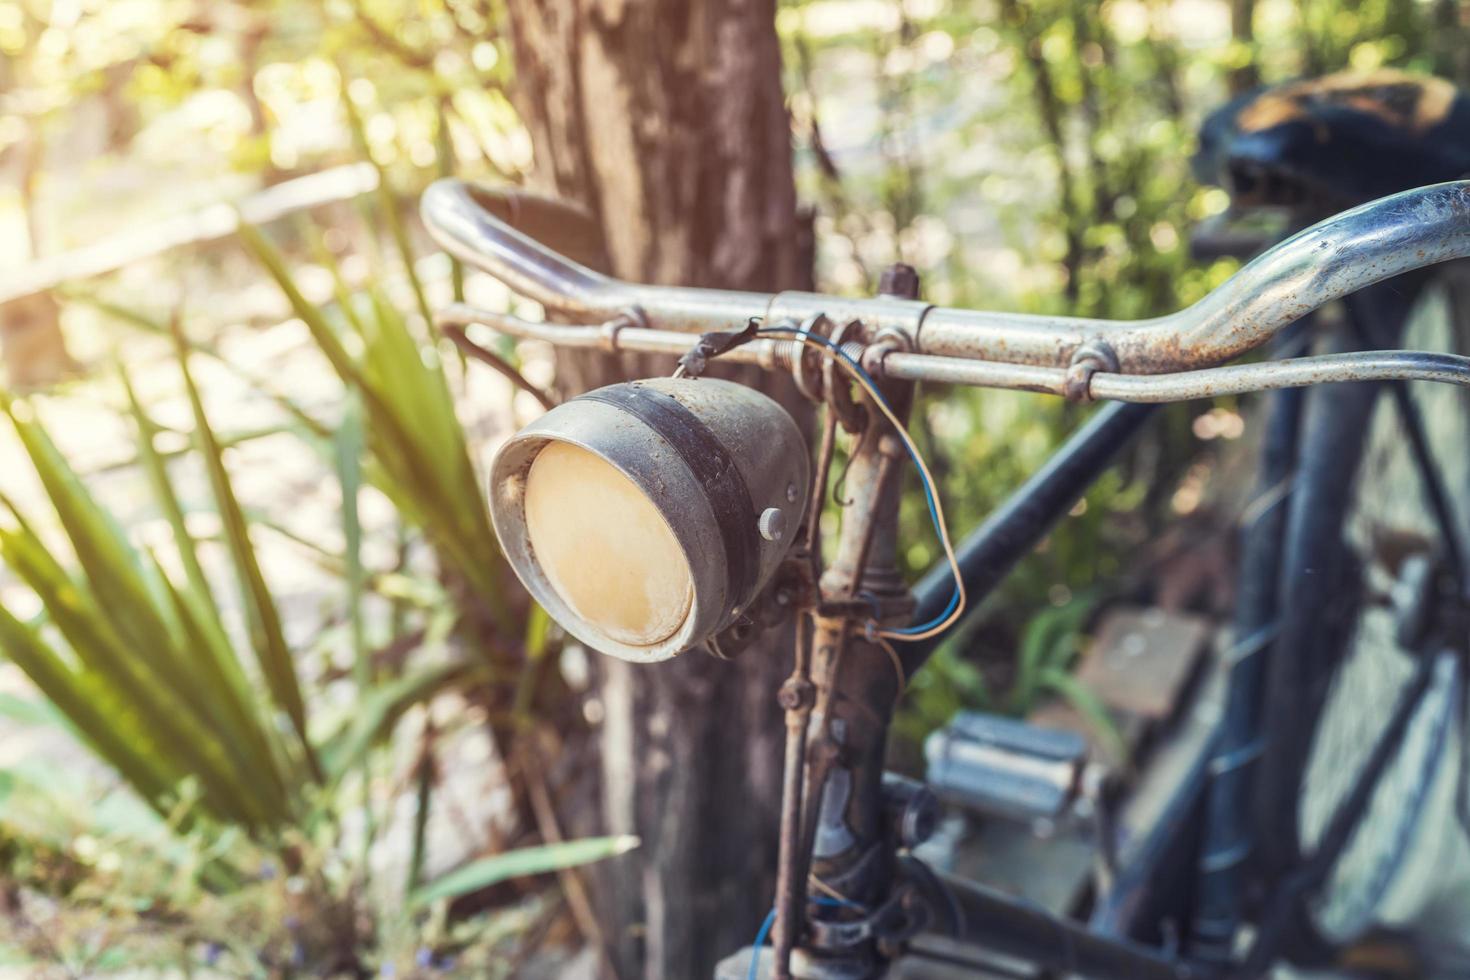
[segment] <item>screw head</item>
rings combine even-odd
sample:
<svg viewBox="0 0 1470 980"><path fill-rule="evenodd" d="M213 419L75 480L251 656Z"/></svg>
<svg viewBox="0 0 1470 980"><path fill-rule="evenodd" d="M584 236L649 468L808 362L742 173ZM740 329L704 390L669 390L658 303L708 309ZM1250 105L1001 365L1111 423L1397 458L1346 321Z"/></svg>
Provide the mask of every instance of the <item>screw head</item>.
<svg viewBox="0 0 1470 980"><path fill-rule="evenodd" d="M810 681L794 678L788 678L778 691L777 699L779 706L787 710L794 710L810 703L814 693L814 687Z"/></svg>
<svg viewBox="0 0 1470 980"><path fill-rule="evenodd" d="M885 268L881 274L878 291L880 295L909 299L917 299L920 291L920 278L914 267L899 262Z"/></svg>
<svg viewBox="0 0 1470 980"><path fill-rule="evenodd" d="M762 538L768 541L776 542L781 540L784 535L785 515L781 509L773 507L765 510L758 518L757 529Z"/></svg>

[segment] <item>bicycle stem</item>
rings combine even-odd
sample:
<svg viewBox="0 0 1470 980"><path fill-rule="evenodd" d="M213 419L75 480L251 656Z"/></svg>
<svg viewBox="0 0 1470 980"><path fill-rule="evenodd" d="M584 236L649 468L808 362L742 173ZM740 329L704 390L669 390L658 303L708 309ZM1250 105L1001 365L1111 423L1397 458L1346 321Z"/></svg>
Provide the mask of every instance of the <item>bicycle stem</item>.
<svg viewBox="0 0 1470 980"><path fill-rule="evenodd" d="M812 730L806 739L800 839L782 843L809 860L810 879L834 898L866 908L882 904L892 892L894 844L886 830L882 779L888 726L904 680L881 647L862 632L871 617L890 625L905 624L915 603L897 567L897 523L901 487L896 478L907 450L888 424L877 412L869 412L867 429L854 448L845 485L851 489L834 557L820 580L820 597L835 604L863 595L869 601L848 612L825 614L818 608L811 643L811 676L815 684ZM800 909L806 881L778 881L777 933L775 978L789 979L787 959L808 917L842 919L855 916L853 908ZM834 947L810 936L803 948L803 975L869 975L885 960L872 941ZM900 420L906 417L912 397L912 384L888 385L884 395Z"/></svg>
<svg viewBox="0 0 1470 980"><path fill-rule="evenodd" d="M897 570L898 473L905 451L885 421L871 413L869 427L854 447L846 485L852 488L833 561L820 580L822 605L833 608L861 593L870 601L857 614L815 615L808 676L816 683L801 697L782 698L788 713L788 750L802 753L799 761L788 755L786 772L802 769L796 839L783 821L781 873L777 885L773 978L877 978L913 930L941 934L999 952L1050 950L1048 964L1060 969L1170 980L1189 980L1209 973L1172 956L1113 938L1096 936L1078 924L972 884L934 874L900 852L918 841L904 840L891 815L883 769L889 723L905 681L920 665L929 645L901 643L898 663L865 636L861 627L875 614L885 622L904 622L914 617L915 599ZM1045 478L1054 491L1041 493L1041 510L1006 511L1009 533L983 532L979 551L997 562L1041 534L1057 511L1066 509L1082 474L1094 472L1149 414L1145 406L1120 406L1089 427L1074 460ZM903 419L912 396L912 386L889 383L883 393ZM827 905L807 901L807 882L828 896ZM1012 546L987 547L999 538L1016 542ZM793 975L792 951L800 958Z"/></svg>

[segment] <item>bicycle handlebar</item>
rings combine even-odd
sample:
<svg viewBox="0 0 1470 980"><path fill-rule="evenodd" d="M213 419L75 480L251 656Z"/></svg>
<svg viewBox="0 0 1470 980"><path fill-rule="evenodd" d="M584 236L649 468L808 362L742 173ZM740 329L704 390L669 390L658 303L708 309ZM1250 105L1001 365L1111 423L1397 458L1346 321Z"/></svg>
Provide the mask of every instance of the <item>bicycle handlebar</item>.
<svg viewBox="0 0 1470 980"><path fill-rule="evenodd" d="M515 292L544 306L589 322L604 322L637 307L651 324L683 332L700 332L742 325L749 317L764 315L771 297L767 294L634 284L606 276L559 254L492 213L485 200L491 196L471 183L448 177L432 184L421 197L421 214L428 231L440 246L464 264L488 273Z"/></svg>
<svg viewBox="0 0 1470 980"><path fill-rule="evenodd" d="M797 292L771 294L629 283L598 273L554 251L491 212L488 193L461 180L445 178L424 193L420 210L431 236L453 256L546 307L593 324L631 316L630 348L671 351L681 334L738 328L752 317L799 321L819 311L835 321L854 319L901 334L906 348L884 355L881 369L891 377L1063 392L1065 370L1081 354L1101 355L1093 397L1162 400L1211 394L1222 384L1232 391L1374 377L1401 377L1470 383L1470 359L1436 354L1432 365L1411 352L1387 359L1380 352L1365 375L1362 362L1301 357L1292 371L1279 370L1286 362L1204 371L1256 347L1310 311L1374 283L1444 261L1470 256L1470 180L1427 186L1374 201L1321 222L1272 247L1194 305L1160 318L1126 321L974 311L886 297L852 299ZM507 317L459 308L450 317L492 322L508 332L534 336L533 325ZM599 328L559 326L552 342L592 346ZM1118 375L1166 375L1122 382ZM763 360L758 347L740 359Z"/></svg>

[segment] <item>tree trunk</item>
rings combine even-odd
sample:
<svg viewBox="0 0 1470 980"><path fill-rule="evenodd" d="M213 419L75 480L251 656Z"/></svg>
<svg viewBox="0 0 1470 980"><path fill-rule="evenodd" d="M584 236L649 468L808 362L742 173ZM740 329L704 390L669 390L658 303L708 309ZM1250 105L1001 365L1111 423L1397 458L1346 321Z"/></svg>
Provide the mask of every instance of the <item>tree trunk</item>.
<svg viewBox="0 0 1470 980"><path fill-rule="evenodd" d="M1255 9L1255 0L1230 0L1232 40L1250 50L1249 60L1244 64L1231 70L1227 78L1231 97L1246 93L1258 87L1260 83L1257 55L1253 49L1255 41L1254 23Z"/></svg>
<svg viewBox="0 0 1470 980"><path fill-rule="evenodd" d="M788 120L783 99L774 0L539 0L507 5L515 66L517 107L532 136L538 187L589 208L601 226L614 275L648 282L773 291L811 288L811 232L796 206ZM612 962L622 980L642 977L690 980L710 976L715 961L751 940L772 901L782 733L774 695L789 666L790 630L777 630L729 664L694 650L662 665L636 667L601 657L602 825L607 832L638 834L642 847L601 870L598 903ZM666 360L577 356L559 360L560 384L573 392L631 376L669 373ZM789 407L796 404L785 389L773 391Z"/></svg>
<svg viewBox="0 0 1470 980"><path fill-rule="evenodd" d="M1433 31L1436 73L1453 81L1463 87L1470 86L1470 45L1466 45L1466 38L1470 31L1470 0L1437 0L1433 9Z"/></svg>

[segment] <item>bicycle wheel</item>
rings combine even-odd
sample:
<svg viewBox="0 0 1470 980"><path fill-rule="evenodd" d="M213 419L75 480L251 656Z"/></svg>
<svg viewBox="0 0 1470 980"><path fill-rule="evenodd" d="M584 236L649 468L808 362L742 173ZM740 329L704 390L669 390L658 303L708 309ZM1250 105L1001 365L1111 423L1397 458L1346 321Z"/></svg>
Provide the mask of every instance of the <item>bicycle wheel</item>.
<svg viewBox="0 0 1470 980"><path fill-rule="evenodd" d="M1427 653L1402 649L1396 638L1396 611L1375 598L1391 591L1410 556L1434 553L1463 569L1470 524L1470 396L1449 386L1342 385L1313 390L1307 404L1282 555L1279 632L1269 665L1260 825L1270 874L1287 875L1319 850L1330 823L1366 775L1368 763ZM1458 677L1453 660L1437 665L1378 781L1372 787L1324 884L1299 911L1296 934L1286 951L1291 958L1310 962L1356 939L1386 916L1391 895L1401 917L1439 885L1432 880L1413 882L1404 875L1406 859L1426 822L1435 784L1447 770L1449 734L1457 715ZM1363 346L1399 346L1462 353L1470 351L1470 325L1450 301L1445 283L1433 280L1421 293L1417 283L1393 283L1360 294L1346 303L1346 318Z"/></svg>

